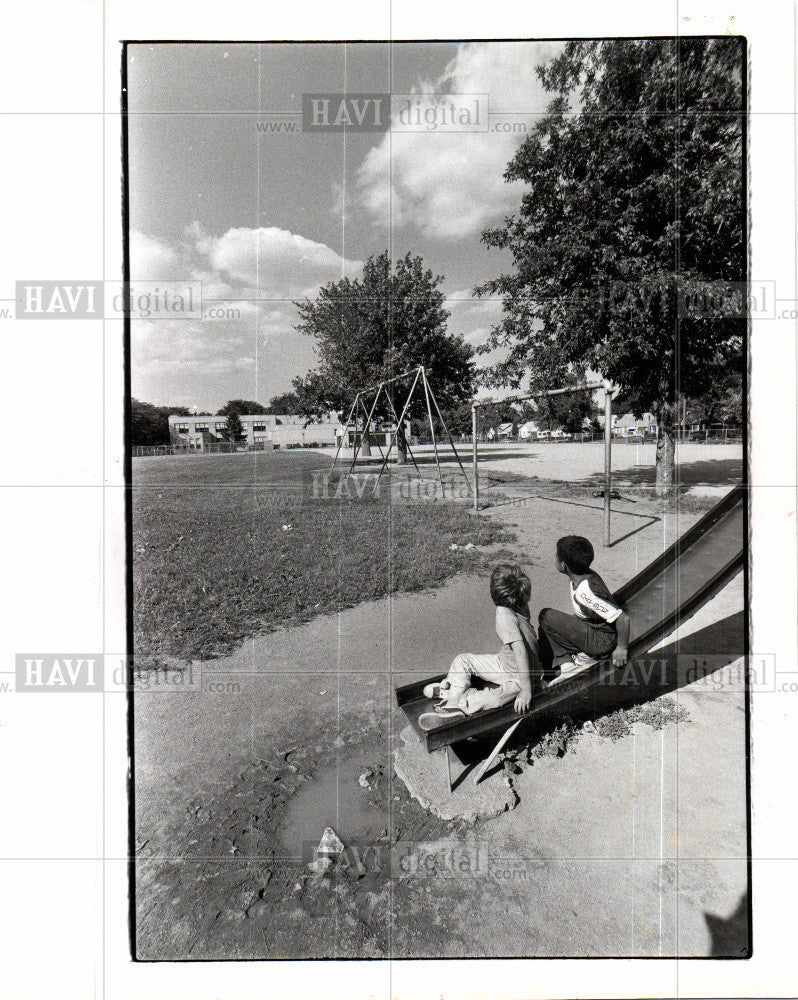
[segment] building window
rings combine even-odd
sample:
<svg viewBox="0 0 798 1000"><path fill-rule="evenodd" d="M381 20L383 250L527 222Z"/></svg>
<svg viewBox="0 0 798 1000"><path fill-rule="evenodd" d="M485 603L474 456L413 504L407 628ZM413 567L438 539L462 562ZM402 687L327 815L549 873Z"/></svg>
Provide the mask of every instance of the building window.
<svg viewBox="0 0 798 1000"><path fill-rule="evenodd" d="M253 432L265 432L266 428L265 424L253 424Z"/></svg>
<svg viewBox="0 0 798 1000"><path fill-rule="evenodd" d="M187 425L178 425L177 428L177 432L180 433L188 433L189 429Z"/></svg>

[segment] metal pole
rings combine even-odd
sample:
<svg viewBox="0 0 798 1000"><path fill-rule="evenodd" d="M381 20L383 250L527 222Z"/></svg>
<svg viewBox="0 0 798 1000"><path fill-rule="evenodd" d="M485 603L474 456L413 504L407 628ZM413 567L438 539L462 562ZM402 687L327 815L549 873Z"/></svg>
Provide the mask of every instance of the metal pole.
<svg viewBox="0 0 798 1000"><path fill-rule="evenodd" d="M351 419L359 394L355 398L346 420L340 442L337 448L332 465L332 469L336 466L339 454L344 444L344 438L348 431L349 422Z"/></svg>
<svg viewBox="0 0 798 1000"><path fill-rule="evenodd" d="M611 447L612 433L611 429L612 415L612 401L609 384L605 382L605 428L604 449L605 453L604 488L604 544L607 548L610 544L611 496Z"/></svg>
<svg viewBox="0 0 798 1000"><path fill-rule="evenodd" d="M416 462L409 444L405 436L405 443L409 456L410 456L416 470L421 477L421 472ZM398 417L389 393L385 389L386 398L390 406L394 416L398 421Z"/></svg>
<svg viewBox="0 0 798 1000"><path fill-rule="evenodd" d="M427 380L424 367L422 365L421 369L426 401L427 409L436 464L440 483L442 488L441 492L442 498L444 492L442 474L440 466L439 457L434 428L434 424Z"/></svg>
<svg viewBox="0 0 798 1000"><path fill-rule="evenodd" d="M472 455L474 483L474 511L478 513L479 493L478 466L477 423L477 414L478 408L476 404L472 404Z"/></svg>
<svg viewBox="0 0 798 1000"><path fill-rule="evenodd" d="M392 449L396 440L414 391L420 374L420 367L416 372L416 376L413 382L409 393L398 421L396 430L392 436L382 465L377 478L379 480L385 469Z"/></svg>
<svg viewBox="0 0 798 1000"><path fill-rule="evenodd" d="M471 486L468 480L467 475L461 461L451 434L440 410L437 400L431 386L430 393L435 409L442 424L445 433L447 437L467 486L470 494Z"/></svg>
<svg viewBox="0 0 798 1000"><path fill-rule="evenodd" d="M375 391L381 387L389 385L397 381L401 380L417 373L422 366L418 366L418 367L385 380L377 385L359 391L359 395L363 396Z"/></svg>

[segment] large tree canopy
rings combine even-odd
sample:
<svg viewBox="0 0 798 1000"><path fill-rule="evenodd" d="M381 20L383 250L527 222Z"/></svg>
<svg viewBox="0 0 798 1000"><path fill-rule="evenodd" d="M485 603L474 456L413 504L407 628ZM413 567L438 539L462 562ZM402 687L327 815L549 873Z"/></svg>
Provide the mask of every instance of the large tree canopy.
<svg viewBox="0 0 798 1000"><path fill-rule="evenodd" d="M239 399L234 399L228 401L222 408L217 411L218 416L229 416L234 415L239 418L241 414L252 415L265 414L269 412L268 408L254 401Z"/></svg>
<svg viewBox="0 0 798 1000"><path fill-rule="evenodd" d="M264 408L263 412L270 414L296 414L300 412L299 409L300 404L297 395L293 392L286 392L275 396L270 399L268 406Z"/></svg>
<svg viewBox="0 0 798 1000"><path fill-rule="evenodd" d="M392 265L387 251L366 261L362 278L341 280L322 287L316 299L297 303L302 322L299 329L315 338L320 365L308 375L294 380L295 390L305 414L340 409L346 416L357 392L423 364L440 406L445 409L471 396L474 378L471 347L446 331L447 312L439 285L443 279L424 267L422 259L409 253ZM424 391L420 392L408 415L418 417L424 412ZM408 382L396 388L395 404L398 410L407 394ZM387 416L389 412L384 405L376 410L378 416Z"/></svg>
<svg viewBox="0 0 798 1000"><path fill-rule="evenodd" d="M132 398L130 415L131 423L131 442L133 446L146 446L166 444L170 443L169 421L169 414L188 415L190 410L184 407L160 407Z"/></svg>
<svg viewBox="0 0 798 1000"><path fill-rule="evenodd" d="M506 359L492 370L494 384L517 385L527 373L535 386L550 386L590 369L615 382L639 414L649 409L658 419L657 483L664 488L673 480L673 414L679 395L701 396L719 371L742 370L745 319L723 316L711 307L701 316L684 312L684 294L710 283L744 282L746 275L743 160L743 42L738 38L683 38L673 39L568 42L560 56L537 71L546 88L557 94L535 132L528 136L505 171L505 179L527 184L519 212L500 228L482 234L487 244L511 251L513 270L479 288L478 294L501 294L506 315L481 350L509 347Z"/></svg>

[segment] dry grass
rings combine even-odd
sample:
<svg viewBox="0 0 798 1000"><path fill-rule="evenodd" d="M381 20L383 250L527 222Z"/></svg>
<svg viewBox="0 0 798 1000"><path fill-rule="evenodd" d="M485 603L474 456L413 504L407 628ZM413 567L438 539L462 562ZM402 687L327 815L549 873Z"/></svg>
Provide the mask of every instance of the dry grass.
<svg viewBox="0 0 798 1000"><path fill-rule="evenodd" d="M139 657L206 658L226 654L251 635L387 595L439 585L462 569L477 569L486 559L479 549L450 551L450 543L484 545L505 540L508 536L492 522L472 517L461 503L402 504L386 498L373 502L330 500L313 502L308 496L307 475L327 463L317 453L279 453L220 456L181 456L140 460L135 468L133 500L134 646Z"/></svg>

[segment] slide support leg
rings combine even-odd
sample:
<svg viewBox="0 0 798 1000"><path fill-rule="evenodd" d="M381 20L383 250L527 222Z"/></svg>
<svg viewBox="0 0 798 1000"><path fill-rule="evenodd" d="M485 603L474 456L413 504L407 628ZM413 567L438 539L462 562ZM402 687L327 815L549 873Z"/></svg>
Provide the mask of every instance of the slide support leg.
<svg viewBox="0 0 798 1000"><path fill-rule="evenodd" d="M510 737L523 720L523 717L508 727L490 754L477 769L474 775L474 784L478 784L490 768L498 755L508 741Z"/></svg>

